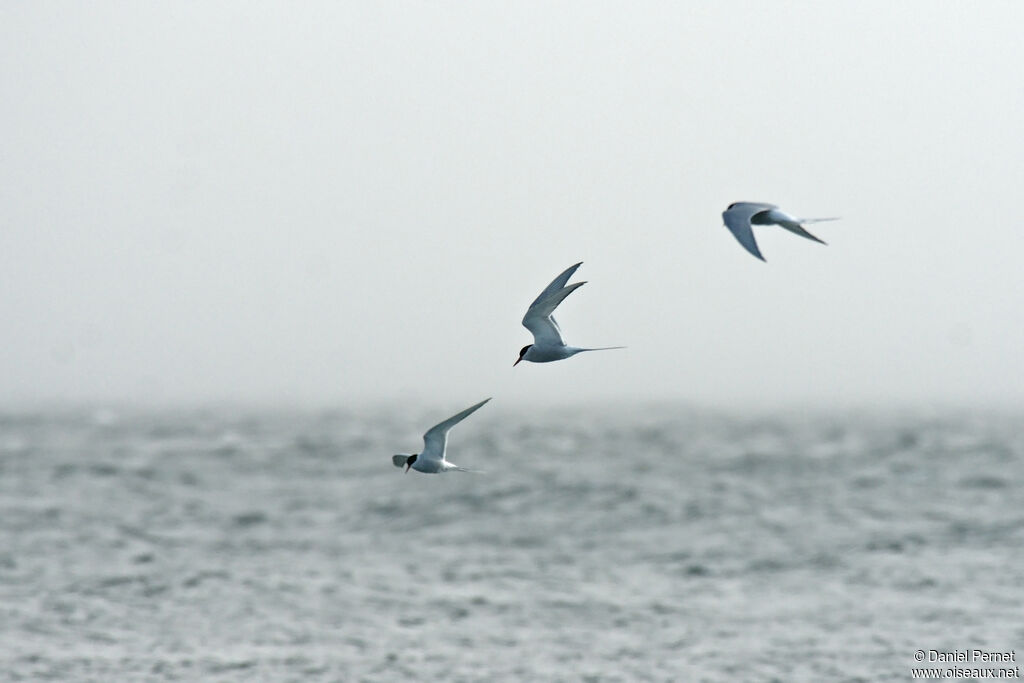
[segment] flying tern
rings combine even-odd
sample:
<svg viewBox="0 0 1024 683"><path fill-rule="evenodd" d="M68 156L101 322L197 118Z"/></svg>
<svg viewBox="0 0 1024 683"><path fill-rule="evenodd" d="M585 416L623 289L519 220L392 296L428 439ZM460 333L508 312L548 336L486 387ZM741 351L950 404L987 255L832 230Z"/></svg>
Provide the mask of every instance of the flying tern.
<svg viewBox="0 0 1024 683"><path fill-rule="evenodd" d="M837 218L814 218L804 219L791 216L772 204L751 202L737 202L730 205L722 215L726 226L745 249L760 260L765 261L753 236L752 225L776 225L808 239L824 244L827 244L803 228L803 224L826 221L837 220Z"/></svg>
<svg viewBox="0 0 1024 683"><path fill-rule="evenodd" d="M411 468L423 473L442 473L450 471L475 472L458 466L446 460L446 455L447 436L450 429L491 400L488 398L431 427L423 436L424 446L422 453L412 455L400 454L393 455L392 459L395 466L400 468L405 467L406 474Z"/></svg>
<svg viewBox="0 0 1024 683"><path fill-rule="evenodd" d="M583 262L580 262L566 269L547 286L529 307L522 321L523 325L533 334L534 343L523 347L514 366L523 360L540 363L562 360L581 352L625 348L621 346L594 348L580 348L566 345L562 338L560 328L552 314L559 304L571 293L586 282L579 282L567 286L568 281Z"/></svg>

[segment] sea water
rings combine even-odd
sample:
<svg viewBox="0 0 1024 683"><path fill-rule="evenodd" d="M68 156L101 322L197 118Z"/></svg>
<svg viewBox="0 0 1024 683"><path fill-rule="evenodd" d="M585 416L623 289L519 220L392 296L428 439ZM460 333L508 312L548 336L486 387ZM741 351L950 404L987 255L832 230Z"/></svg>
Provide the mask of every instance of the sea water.
<svg viewBox="0 0 1024 683"><path fill-rule="evenodd" d="M390 464L392 453L419 451L421 432L453 410L339 409L329 411L93 410L9 411L0 416L0 680L135 681L910 681L917 651L1024 651L1024 414L956 410L735 414L665 404L641 407L575 407L529 412L490 406L451 432L449 459L485 474L407 475Z"/></svg>

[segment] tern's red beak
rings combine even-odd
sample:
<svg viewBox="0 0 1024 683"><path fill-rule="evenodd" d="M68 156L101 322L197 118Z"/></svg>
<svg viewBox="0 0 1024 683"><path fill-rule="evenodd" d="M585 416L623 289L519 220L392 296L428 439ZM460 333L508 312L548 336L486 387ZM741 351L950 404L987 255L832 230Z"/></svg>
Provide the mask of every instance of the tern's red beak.
<svg viewBox="0 0 1024 683"><path fill-rule="evenodd" d="M520 357L513 365L514 368L522 359L522 357Z"/></svg>
<svg viewBox="0 0 1024 683"><path fill-rule="evenodd" d="M405 473L407 474L410 468L411 468L411 464L407 464L406 466Z"/></svg>

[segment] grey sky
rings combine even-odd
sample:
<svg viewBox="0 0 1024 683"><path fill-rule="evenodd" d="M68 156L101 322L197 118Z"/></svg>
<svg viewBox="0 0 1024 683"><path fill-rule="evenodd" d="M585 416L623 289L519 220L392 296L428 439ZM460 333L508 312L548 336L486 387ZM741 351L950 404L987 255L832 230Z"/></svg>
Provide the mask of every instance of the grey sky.
<svg viewBox="0 0 1024 683"><path fill-rule="evenodd" d="M2 335L0 402L64 400L341 402L402 396L455 408L491 395L516 402L648 397L719 403L942 401L1020 403L1024 354L1024 234L1017 204L1024 186L1024 3L855 2L561 3L4 3L0 7L0 310ZM546 365L512 364L530 336L519 324L528 302L563 268L581 259L587 285L565 301L558 317L570 343L631 347ZM798 215L844 217L816 228L827 248L768 227L757 233L767 264L749 257L722 226L720 212L736 200L771 201Z"/></svg>

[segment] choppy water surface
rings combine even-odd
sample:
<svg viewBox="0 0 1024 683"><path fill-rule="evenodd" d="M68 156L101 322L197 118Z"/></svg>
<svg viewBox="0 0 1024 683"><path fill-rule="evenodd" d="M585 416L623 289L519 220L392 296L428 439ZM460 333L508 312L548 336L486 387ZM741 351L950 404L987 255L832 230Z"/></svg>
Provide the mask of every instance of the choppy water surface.
<svg viewBox="0 0 1024 683"><path fill-rule="evenodd" d="M11 680L570 681L907 681L916 649L1024 650L1024 416L960 413L787 415L748 417L670 407L628 413L565 407L556 414L516 413L491 405L453 431L449 457L486 475L405 475L390 465L390 454L418 450L422 431L460 406L392 415L370 411L319 413L166 412L149 414L76 411L0 415L0 676Z"/></svg>

